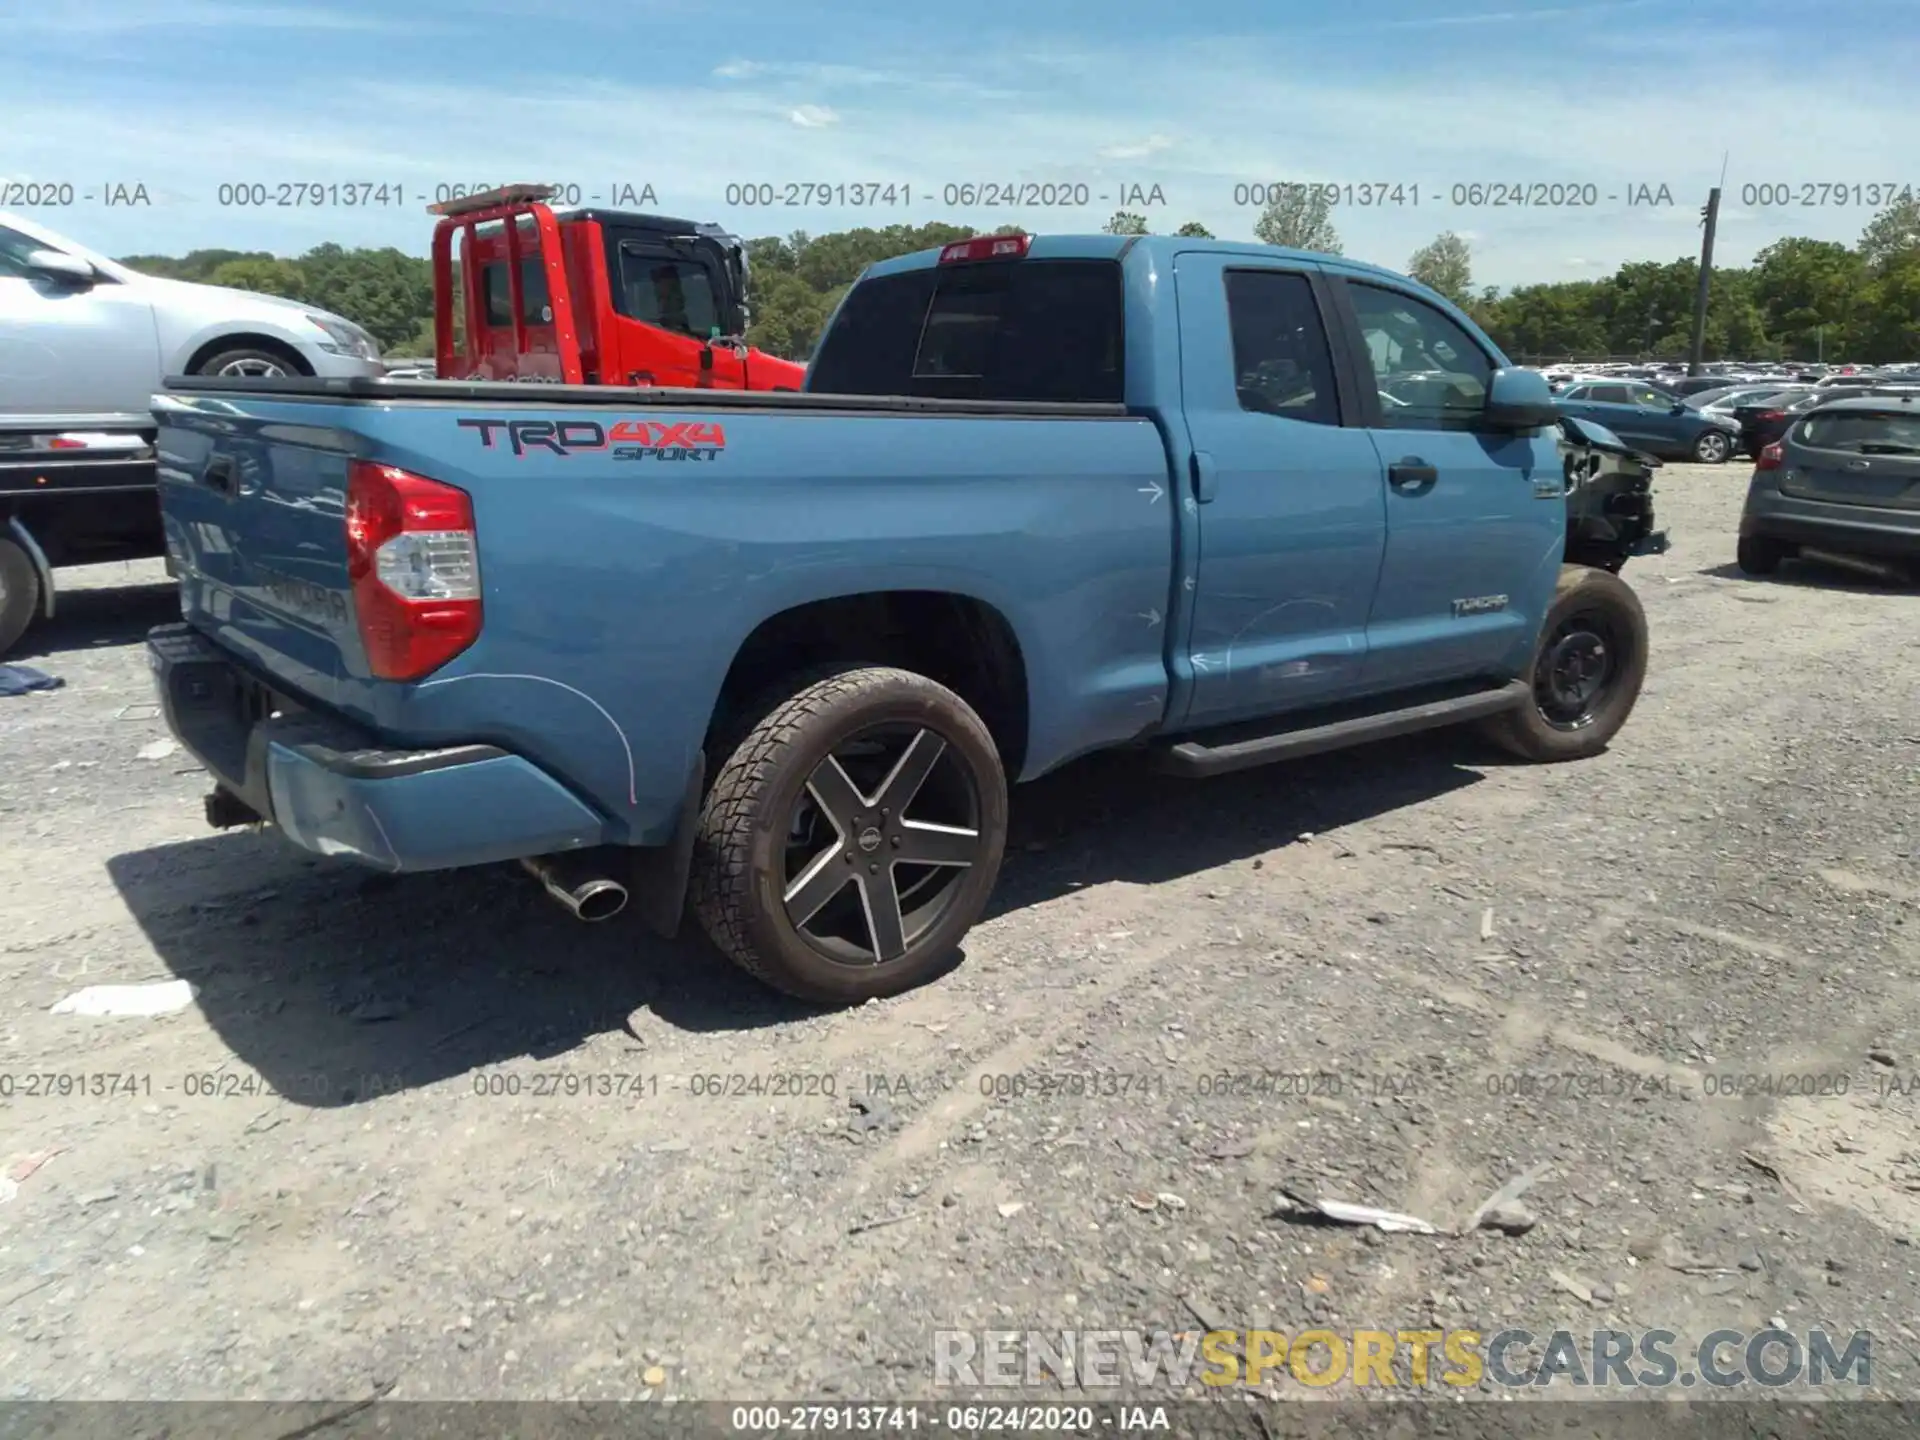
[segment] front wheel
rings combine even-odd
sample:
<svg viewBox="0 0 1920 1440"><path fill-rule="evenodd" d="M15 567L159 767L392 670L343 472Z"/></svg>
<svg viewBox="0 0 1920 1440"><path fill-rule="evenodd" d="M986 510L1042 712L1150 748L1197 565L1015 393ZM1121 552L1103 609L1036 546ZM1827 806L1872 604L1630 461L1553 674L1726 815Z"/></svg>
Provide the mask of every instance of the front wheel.
<svg viewBox="0 0 1920 1440"><path fill-rule="evenodd" d="M921 675L888 667L850 667L803 685L761 717L722 765L704 804L694 850L691 892L695 911L716 947L755 977L795 997L826 1004L854 1004L911 990L939 973L986 907L1003 858L1008 816L1007 782L996 747L983 722L959 696Z"/></svg>
<svg viewBox="0 0 1920 1440"><path fill-rule="evenodd" d="M1724 432L1710 430L1698 436L1692 448L1692 457L1697 463L1714 464L1725 463L1732 451L1732 441Z"/></svg>
<svg viewBox="0 0 1920 1440"><path fill-rule="evenodd" d="M1562 566L1554 598L1545 618L1530 675L1532 693L1525 705L1482 722L1483 733L1504 749L1526 760L1549 762L1586 758L1603 751L1631 714L1643 683L1648 661L1648 630L1643 608L1633 590L1616 575L1584 566Z"/></svg>

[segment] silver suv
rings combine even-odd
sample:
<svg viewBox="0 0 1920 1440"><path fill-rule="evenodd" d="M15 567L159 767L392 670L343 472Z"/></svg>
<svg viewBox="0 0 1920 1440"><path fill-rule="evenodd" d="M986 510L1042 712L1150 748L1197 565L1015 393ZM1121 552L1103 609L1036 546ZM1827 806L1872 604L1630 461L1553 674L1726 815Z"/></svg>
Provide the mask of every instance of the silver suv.
<svg viewBox="0 0 1920 1440"><path fill-rule="evenodd" d="M167 375L380 375L378 344L360 325L308 305L257 293L145 276L20 217L0 212L0 422L24 416L64 419L84 417L98 425L149 424L150 399Z"/></svg>

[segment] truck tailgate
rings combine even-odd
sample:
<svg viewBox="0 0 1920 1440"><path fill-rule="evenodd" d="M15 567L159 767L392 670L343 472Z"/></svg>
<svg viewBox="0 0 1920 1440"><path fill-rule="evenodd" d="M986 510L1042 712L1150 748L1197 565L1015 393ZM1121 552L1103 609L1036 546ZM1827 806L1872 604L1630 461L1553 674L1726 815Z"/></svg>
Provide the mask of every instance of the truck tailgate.
<svg viewBox="0 0 1920 1440"><path fill-rule="evenodd" d="M180 401L157 396L160 499L169 555L179 577L184 618L275 681L330 708L371 721L374 686L356 619L348 567L346 510L349 463L371 447L367 438L330 421L352 421L354 409L249 397L244 405Z"/></svg>

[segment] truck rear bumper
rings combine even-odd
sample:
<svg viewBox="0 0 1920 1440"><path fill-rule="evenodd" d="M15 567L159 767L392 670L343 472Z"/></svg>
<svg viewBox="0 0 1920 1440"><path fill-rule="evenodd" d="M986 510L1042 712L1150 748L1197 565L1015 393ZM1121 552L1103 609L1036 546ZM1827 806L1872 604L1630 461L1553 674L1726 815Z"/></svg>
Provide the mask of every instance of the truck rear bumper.
<svg viewBox="0 0 1920 1440"><path fill-rule="evenodd" d="M232 797L309 852L346 857L386 871L420 871L466 867L600 845L607 839L605 820L560 783L523 757L483 744L434 749L393 748L347 722L298 709L296 703L267 689L223 650L184 623L150 631L148 653L165 719L174 735Z"/></svg>

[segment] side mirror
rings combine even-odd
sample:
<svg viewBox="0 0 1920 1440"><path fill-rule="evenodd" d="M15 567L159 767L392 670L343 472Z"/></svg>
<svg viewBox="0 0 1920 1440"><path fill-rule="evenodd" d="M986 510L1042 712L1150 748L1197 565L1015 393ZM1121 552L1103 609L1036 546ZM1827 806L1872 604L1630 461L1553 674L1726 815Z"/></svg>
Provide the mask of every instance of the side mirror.
<svg viewBox="0 0 1920 1440"><path fill-rule="evenodd" d="M1683 401L1675 401L1670 408L1670 413L1674 415L1680 415L1686 413L1688 408Z"/></svg>
<svg viewBox="0 0 1920 1440"><path fill-rule="evenodd" d="M1510 432L1527 432L1558 423L1561 414L1545 378L1536 372L1503 367L1491 375L1483 412L1484 423L1488 429Z"/></svg>
<svg viewBox="0 0 1920 1440"><path fill-rule="evenodd" d="M24 266L37 276L67 284L91 286L98 278L92 263L54 250L40 249L29 252L25 258Z"/></svg>

